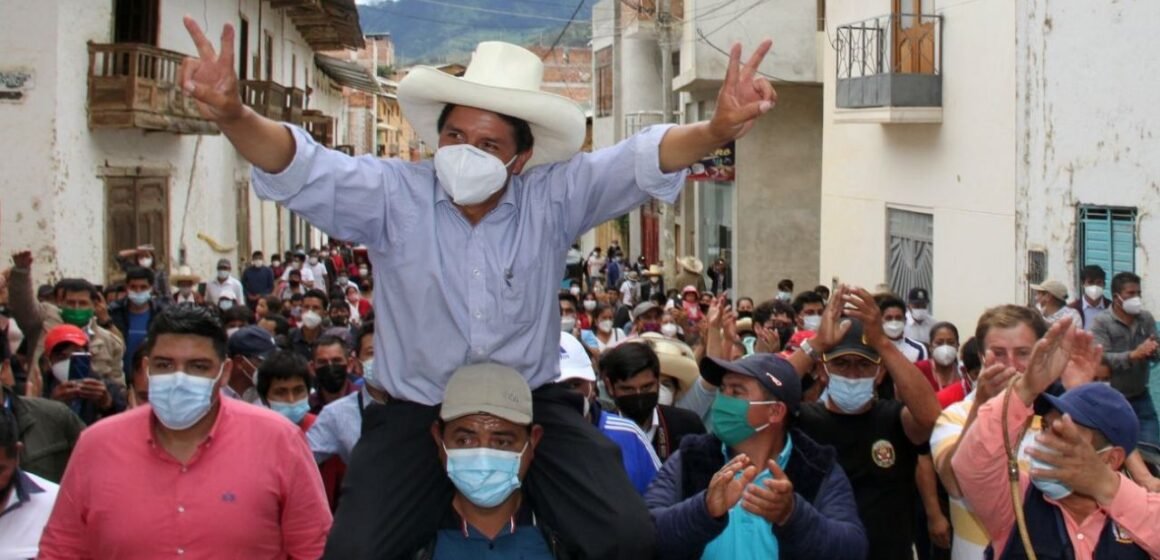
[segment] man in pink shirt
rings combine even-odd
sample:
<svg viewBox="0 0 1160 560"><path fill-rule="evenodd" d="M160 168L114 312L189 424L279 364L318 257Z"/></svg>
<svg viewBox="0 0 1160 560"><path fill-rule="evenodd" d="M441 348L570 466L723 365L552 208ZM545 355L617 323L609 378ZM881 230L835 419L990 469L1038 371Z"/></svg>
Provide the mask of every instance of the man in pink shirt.
<svg viewBox="0 0 1160 560"><path fill-rule="evenodd" d="M146 362L149 372L149 404L106 419L83 432L63 477L59 496L40 543L40 559L131 559L176 558L316 559L321 555L332 520L316 467L301 430L272 411L220 396L230 376L225 330L207 309L190 306L173 306L161 312L152 323L146 344Z"/></svg>
<svg viewBox="0 0 1160 560"><path fill-rule="evenodd" d="M1041 395L1053 409L1044 416L1044 432L1035 438L1035 445L1027 450L1033 461L1030 474L1019 472L1019 482L1023 498L1023 511L1032 547L1040 558L1073 558L1078 560L1157 557L1160 553L1160 495L1151 494L1120 472L1139 435L1139 424L1129 403L1117 391L1101 384L1088 383L1069 390L1060 397ZM1035 346L1024 375L979 409L975 422L967 431L951 463L963 495L991 537L992 552L998 551L998 558L1025 558L1024 546L1015 524L1015 512L1008 489L1007 464L1003 432L1003 416L1006 412L1009 440L1018 442L1024 426L1033 417L1035 400L1069 368L1094 370L1103 351L1093 343L1092 334L1079 330L1068 318L1057 322Z"/></svg>

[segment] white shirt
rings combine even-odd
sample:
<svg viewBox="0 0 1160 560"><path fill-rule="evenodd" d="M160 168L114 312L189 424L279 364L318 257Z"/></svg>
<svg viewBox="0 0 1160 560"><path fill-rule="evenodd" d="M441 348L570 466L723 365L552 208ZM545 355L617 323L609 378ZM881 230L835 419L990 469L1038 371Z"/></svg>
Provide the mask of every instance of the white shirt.
<svg viewBox="0 0 1160 560"><path fill-rule="evenodd" d="M920 322L915 320L909 311L907 311L907 317L904 335L912 340L926 344L930 344L930 328L938 322L933 316L929 317L925 320Z"/></svg>
<svg viewBox="0 0 1160 560"><path fill-rule="evenodd" d="M566 264L570 266L580 265L583 256L579 249L572 248L567 252L566 257Z"/></svg>
<svg viewBox="0 0 1160 560"><path fill-rule="evenodd" d="M624 305L632 306L639 297L638 288L638 284L630 280L627 280L622 283L620 290L622 295L622 301Z"/></svg>
<svg viewBox="0 0 1160 560"><path fill-rule="evenodd" d="M929 353L924 345L908 337L904 336L897 340L891 340L894 344L907 358L912 363L929 359Z"/></svg>
<svg viewBox="0 0 1160 560"><path fill-rule="evenodd" d="M38 548L41 535L53 508L59 489L58 485L30 473L18 470L12 476L18 477L7 500L0 511L0 559L35 558L39 553Z"/></svg>
<svg viewBox="0 0 1160 560"><path fill-rule="evenodd" d="M310 269L312 277L315 283L314 288L324 289L325 287L327 272L325 265L320 261L318 264L314 265L307 264L304 268ZM306 278L304 276L302 281L306 282Z"/></svg>
<svg viewBox="0 0 1160 560"><path fill-rule="evenodd" d="M318 415L316 421L306 433L307 441L316 461L320 463L337 454L345 463L349 464L351 453L361 436L362 422L362 412L357 405L361 394L363 409L376 402L364 387L325 406Z"/></svg>
<svg viewBox="0 0 1160 560"><path fill-rule="evenodd" d="M281 279L288 282L289 280L289 275L292 270L299 270L300 272L303 285L307 283L311 283L315 281L315 277L309 265L305 265L300 269L296 269L291 267L287 267L284 272Z"/></svg>
<svg viewBox="0 0 1160 560"><path fill-rule="evenodd" d="M215 276L215 279L206 283L206 302L212 306L216 306L222 294L228 291L233 293L236 297L235 304L245 304L244 290L239 280L231 276L224 281L219 281Z"/></svg>

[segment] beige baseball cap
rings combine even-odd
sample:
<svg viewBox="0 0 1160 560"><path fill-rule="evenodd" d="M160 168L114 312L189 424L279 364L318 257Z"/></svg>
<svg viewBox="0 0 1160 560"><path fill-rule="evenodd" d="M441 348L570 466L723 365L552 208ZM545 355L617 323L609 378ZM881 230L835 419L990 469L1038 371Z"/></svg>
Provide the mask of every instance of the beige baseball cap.
<svg viewBox="0 0 1160 560"><path fill-rule="evenodd" d="M1048 280L1040 284L1033 284L1030 286L1033 291L1037 291L1047 292L1059 300L1065 302L1067 301L1068 293L1068 289L1062 282L1054 280Z"/></svg>
<svg viewBox="0 0 1160 560"><path fill-rule="evenodd" d="M533 402L530 388L519 372L509 367L494 363L482 363L462 366L454 372L446 387L440 415L441 419L446 422L470 415L484 413L521 425L528 425L532 423Z"/></svg>

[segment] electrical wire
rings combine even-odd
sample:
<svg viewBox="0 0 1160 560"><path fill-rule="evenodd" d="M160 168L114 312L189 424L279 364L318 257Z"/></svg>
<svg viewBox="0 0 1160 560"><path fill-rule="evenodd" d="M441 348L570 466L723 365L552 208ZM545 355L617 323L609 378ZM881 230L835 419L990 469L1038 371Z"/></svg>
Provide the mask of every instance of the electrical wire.
<svg viewBox="0 0 1160 560"><path fill-rule="evenodd" d="M757 74L778 83L793 85L815 86L819 84L812 82L807 82L784 79L771 74L763 73L765 72L756 71ZM726 51L715 44L707 37L703 31L697 28L695 32L699 35L699 40L703 42L726 57L730 57L732 54Z"/></svg>
<svg viewBox="0 0 1160 560"><path fill-rule="evenodd" d="M569 22L574 21L567 19L540 15L528 14L471 6L436 0L417 0L417 1L460 9L490 13L530 19L537 19L550 21ZM591 20L577 20L575 21L588 22Z"/></svg>
<svg viewBox="0 0 1160 560"><path fill-rule="evenodd" d="M586 0L579 0L568 21L563 27L545 54L541 56L541 61L545 60L554 50L560 42L582 7L585 5Z"/></svg>
<svg viewBox="0 0 1160 560"><path fill-rule="evenodd" d="M391 10L381 9L383 13L396 17L449 25L470 27L480 29L509 30L531 30L543 27L539 24L532 23L527 25L506 27L490 25L481 25L477 23L452 21L407 14Z"/></svg>

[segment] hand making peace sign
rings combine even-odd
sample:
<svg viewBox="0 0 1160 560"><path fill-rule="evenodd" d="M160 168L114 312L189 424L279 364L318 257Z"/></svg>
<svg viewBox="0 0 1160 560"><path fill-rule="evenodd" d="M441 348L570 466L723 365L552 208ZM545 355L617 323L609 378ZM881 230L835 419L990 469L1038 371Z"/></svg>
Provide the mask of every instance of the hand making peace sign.
<svg viewBox="0 0 1160 560"><path fill-rule="evenodd" d="M754 126L756 119L774 106L777 100L776 92L767 80L758 74L758 68L772 46L772 40L766 39L760 43L745 65L741 65L741 44L734 44L731 50L729 63L723 84L718 94L715 112L709 124L710 129L716 137L732 140L742 137Z"/></svg>

